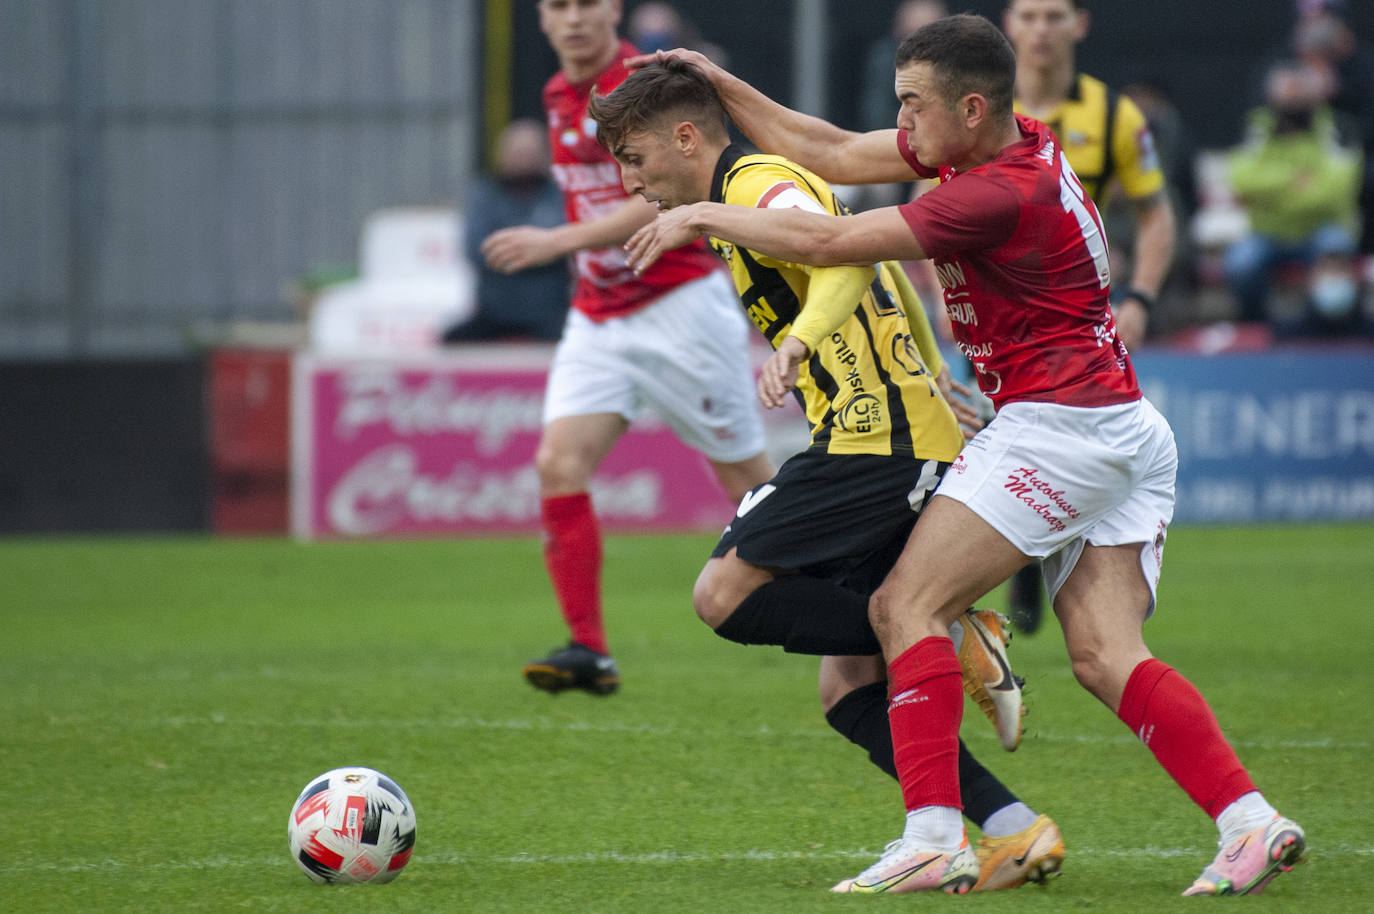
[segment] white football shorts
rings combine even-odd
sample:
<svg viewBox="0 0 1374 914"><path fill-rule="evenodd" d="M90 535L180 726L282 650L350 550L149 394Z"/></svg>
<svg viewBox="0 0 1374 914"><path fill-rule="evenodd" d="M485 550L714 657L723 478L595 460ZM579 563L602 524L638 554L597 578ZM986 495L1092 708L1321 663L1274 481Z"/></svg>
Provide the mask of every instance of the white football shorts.
<svg viewBox="0 0 1374 914"><path fill-rule="evenodd" d="M1173 514L1178 456L1173 434L1166 420L1144 397L1129 404L1089 408L1030 402L1010 403L967 445L945 475L936 492L964 503L1026 555L1041 559L1051 601L1074 568L1085 543L1107 546L1142 542L1141 567L1151 592L1152 613L1167 529Z"/></svg>
<svg viewBox="0 0 1374 914"><path fill-rule="evenodd" d="M570 313L549 372L543 412L543 423L568 416L614 412L631 421L647 406L674 430L682 441L718 463L740 462L763 451L765 443L748 349L749 327L730 279L717 270L706 277L681 285L635 313L598 322L574 309Z"/></svg>

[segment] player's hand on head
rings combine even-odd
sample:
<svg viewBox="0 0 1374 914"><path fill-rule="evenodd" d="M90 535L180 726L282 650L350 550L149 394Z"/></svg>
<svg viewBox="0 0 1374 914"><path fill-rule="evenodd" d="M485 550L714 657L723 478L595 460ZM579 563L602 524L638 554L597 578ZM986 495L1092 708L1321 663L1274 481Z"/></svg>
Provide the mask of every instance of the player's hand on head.
<svg viewBox="0 0 1374 914"><path fill-rule="evenodd" d="M628 265L637 275L641 275L666 252L692 242L701 234L692 223L696 204L678 207L661 213L654 219L634 233L624 245Z"/></svg>
<svg viewBox="0 0 1374 914"><path fill-rule="evenodd" d="M641 54L624 60L623 65L628 69L634 70L655 62L664 62L670 60L682 60L694 66L714 82L720 69L704 55L699 52L682 48L677 48L669 50L659 50L651 53Z"/></svg>
<svg viewBox="0 0 1374 914"><path fill-rule="evenodd" d="M481 245L481 252L488 267L505 275L551 262L562 254L553 244L553 237L550 230L533 226L517 226L499 230L488 236Z"/></svg>

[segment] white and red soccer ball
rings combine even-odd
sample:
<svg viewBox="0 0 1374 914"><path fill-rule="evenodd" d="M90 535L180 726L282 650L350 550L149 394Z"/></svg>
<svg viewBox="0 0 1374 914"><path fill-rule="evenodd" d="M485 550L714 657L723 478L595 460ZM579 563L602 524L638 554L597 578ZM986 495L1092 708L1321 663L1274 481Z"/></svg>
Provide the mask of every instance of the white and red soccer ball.
<svg viewBox="0 0 1374 914"><path fill-rule="evenodd" d="M294 803L288 824L289 845L292 856L308 878L321 883L385 883L396 877L409 860L416 837L416 816L408 798L396 783L378 771L363 767L333 769L311 780Z"/></svg>

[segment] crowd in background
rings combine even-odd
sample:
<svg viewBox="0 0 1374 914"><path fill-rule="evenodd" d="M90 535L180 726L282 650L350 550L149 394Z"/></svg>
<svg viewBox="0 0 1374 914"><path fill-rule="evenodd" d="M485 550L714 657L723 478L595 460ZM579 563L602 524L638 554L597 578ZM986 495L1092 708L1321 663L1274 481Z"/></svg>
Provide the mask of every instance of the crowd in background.
<svg viewBox="0 0 1374 914"><path fill-rule="evenodd" d="M1254 81L1254 109L1237 113L1238 142L1227 150L1199 151L1171 98L1166 76L1147 72L1120 88L1147 118L1177 225L1173 264L1158 298L1163 317L1151 321L1151 337L1214 321L1237 322L1259 331L1257 339L1374 337L1374 50L1351 29L1345 0L1296 0L1295 24L1286 43L1272 50ZM466 252L479 276L476 315L445 333L446 342L508 338L557 339L566 313L568 272L561 264L509 276L489 270L478 253L482 237L507 224L556 224L562 217L558 191L549 177L547 142L537 121L510 124L499 140L491 174L475 179L466 206ZM864 130L890 126L893 110L890 60L901 37L948 10L940 0L905 0L894 7L891 33L875 37L864 65L869 77L859 103ZM702 38L693 24L670 4L651 1L627 11L627 39L645 51L687 45L726 65L724 50ZM1102 207L1113 251L1129 258L1135 227L1119 187ZM850 202L855 209L890 204L913 187L856 190ZM1114 283L1127 273L1117 262ZM928 284L922 293L929 301L936 293ZM1104 13L1095 27L1110 28Z"/></svg>

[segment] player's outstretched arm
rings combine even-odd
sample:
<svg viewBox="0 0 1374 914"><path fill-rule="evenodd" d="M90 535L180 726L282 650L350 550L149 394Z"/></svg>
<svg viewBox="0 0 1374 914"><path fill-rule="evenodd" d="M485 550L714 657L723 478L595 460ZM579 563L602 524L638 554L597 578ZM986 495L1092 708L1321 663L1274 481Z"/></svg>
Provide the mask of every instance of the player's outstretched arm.
<svg viewBox="0 0 1374 914"><path fill-rule="evenodd" d="M753 207L703 202L670 209L635 233L625 245L629 266L640 274L665 253L705 234L779 260L822 266L867 266L881 260L915 260L926 256L896 207L888 207L848 216L833 216L792 209L761 209Z"/></svg>
<svg viewBox="0 0 1374 914"><path fill-rule="evenodd" d="M700 69L713 83L728 114L744 135L764 152L783 156L814 172L828 182L842 184L893 183L913 180L913 171L899 153L896 129L861 133L845 130L825 120L790 109L774 101L697 52L684 49L675 49L637 56L626 61L627 66L636 67L658 60L681 59ZM897 104L894 96L894 120Z"/></svg>
<svg viewBox="0 0 1374 914"><path fill-rule="evenodd" d="M508 274L540 266L577 251L612 247L622 244L636 231L652 220L657 211L657 207L639 197L635 197L607 214L588 220L568 223L555 227L517 226L495 231L482 242L481 252L489 268Z"/></svg>

